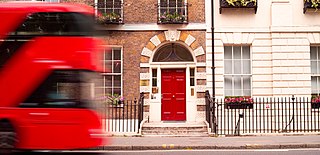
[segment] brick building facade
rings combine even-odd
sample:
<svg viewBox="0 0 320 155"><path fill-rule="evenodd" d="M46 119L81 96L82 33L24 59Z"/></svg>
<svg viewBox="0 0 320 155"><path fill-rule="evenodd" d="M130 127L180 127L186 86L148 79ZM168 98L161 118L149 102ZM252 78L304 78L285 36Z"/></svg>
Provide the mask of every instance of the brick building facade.
<svg viewBox="0 0 320 155"><path fill-rule="evenodd" d="M128 99L132 99L138 97L140 92L145 92L145 109L146 111L145 118L149 118L149 120L158 122L164 120L161 117L161 100L160 96L164 93L161 92L161 69L182 69L186 71L185 78L190 78L189 74L190 68L195 69L198 76L194 79L196 84L192 86L188 82L185 92L185 106L184 117L183 121L195 121L204 119L204 112L202 106L204 106L204 94L206 82L206 78L205 74L206 70L205 61L206 63L205 50L206 39L205 36L206 32L205 21L205 0L170 1L170 7L172 2L178 2L172 7L178 7L179 14L184 14L186 20L182 23L172 21L168 23L159 23L159 19L161 12L160 0L122 0L121 3L121 16L122 20L118 23L114 23L110 24L106 23L100 26L101 36L107 46L120 48L122 53L121 95ZM192 54L194 59L192 63L174 62L175 61L155 63L153 61L153 57L157 51L163 47L172 43L180 45ZM158 84L154 85L152 72L156 69L156 79ZM98 11L101 2L96 1L95 7ZM152 93L153 88L158 90ZM191 93L192 88L193 97L190 97ZM167 3L169 1L161 1ZM179 7L183 7L180 11Z"/></svg>

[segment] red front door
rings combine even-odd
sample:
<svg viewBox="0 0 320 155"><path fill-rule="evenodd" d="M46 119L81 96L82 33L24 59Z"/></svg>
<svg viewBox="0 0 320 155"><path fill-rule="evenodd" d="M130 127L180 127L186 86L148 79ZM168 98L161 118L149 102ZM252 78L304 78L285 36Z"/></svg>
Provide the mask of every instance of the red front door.
<svg viewBox="0 0 320 155"><path fill-rule="evenodd" d="M163 121L169 120L174 121L185 121L186 119L186 73L185 69L163 69L161 73L162 79L161 83L162 99L161 98L162 105L161 116Z"/></svg>

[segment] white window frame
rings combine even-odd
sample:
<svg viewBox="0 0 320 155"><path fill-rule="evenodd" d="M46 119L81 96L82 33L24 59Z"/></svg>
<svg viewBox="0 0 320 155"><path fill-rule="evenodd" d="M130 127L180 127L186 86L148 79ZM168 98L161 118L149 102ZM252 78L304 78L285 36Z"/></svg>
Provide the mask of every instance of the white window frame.
<svg viewBox="0 0 320 155"><path fill-rule="evenodd" d="M121 80L120 82L121 86L120 89L121 94L117 94L123 96L123 47L119 46L108 46L105 50L103 54L103 68L104 72L102 73L103 77L103 90L104 94L114 94L114 90L116 87L114 86L114 82L112 82L111 86L106 86L106 82L107 78L105 77L109 76L113 76L111 77L114 78L114 76L119 76L119 74L121 78L119 79ZM114 57L113 52L115 50L120 50L121 57L120 55L121 66L120 73L114 73L114 66L113 68L114 61L120 61L118 60L113 60ZM111 60L105 60L105 56L107 52L111 52ZM112 66L111 67L110 72L106 72L106 64L109 64L107 63L111 63ZM108 88L111 88L112 92L106 92L107 87ZM109 47L109 51L108 49Z"/></svg>
<svg viewBox="0 0 320 155"><path fill-rule="evenodd" d="M227 47L231 47L231 59L226 59L224 56L224 95L227 96L252 96L252 53L251 46L247 45L225 45L224 48ZM241 78L240 88L241 94L236 94L235 85L235 76L240 76ZM240 60L241 65L241 69L240 73L235 73L235 69L234 66L235 60ZM234 59L234 47L240 47L241 54L240 55L240 59ZM243 73L244 67L244 61L249 61L250 67L250 73L246 74ZM243 59L243 47L248 47L249 51L249 59ZM247 86L251 89L244 89L245 88L244 83L244 78L245 76L249 76L250 78L250 83L249 81L250 86ZM227 76L231 76L231 89L229 90L226 89L226 78ZM226 60L231 60L231 73L226 73ZM244 93L246 91L244 90L249 90L250 92L250 94L248 95ZM232 91L231 94L231 95L226 91Z"/></svg>
<svg viewBox="0 0 320 155"><path fill-rule="evenodd" d="M170 7L169 6L169 2L172 1L176 1L176 7L175 8L177 13L179 7L177 7L178 3L178 0L168 0L168 6L166 7L167 9L167 13L169 11ZM185 12L185 13L186 18L188 14L188 10L186 5L185 5L184 4L188 4L187 3L187 0L182 0L183 2L183 5L184 5L184 6L181 7L186 7L184 8ZM158 14L161 15L162 13L161 14L161 9L158 9ZM158 4L160 4L162 0L158 0Z"/></svg>
<svg viewBox="0 0 320 155"><path fill-rule="evenodd" d="M114 12L115 8L116 7L110 8L98 8L98 0L94 0L95 6L95 13L98 14L98 10L103 9L107 10L108 9L112 9ZM120 10L121 8L121 17L123 14L123 9L121 6ZM121 4L123 4L123 0L120 0ZM106 3L108 1L106 0L102 0ZM114 4L114 0L112 0L113 2Z"/></svg>
<svg viewBox="0 0 320 155"><path fill-rule="evenodd" d="M320 46L310 46L310 62L311 78L311 94L314 95L320 95ZM316 65L314 69L313 68L313 64L315 64ZM313 82L313 79L316 78L315 82ZM316 58L314 59L311 57L315 56ZM312 54L312 52L315 52L315 55ZM315 91L316 91L316 93L312 92ZM313 51L314 50L316 51Z"/></svg>

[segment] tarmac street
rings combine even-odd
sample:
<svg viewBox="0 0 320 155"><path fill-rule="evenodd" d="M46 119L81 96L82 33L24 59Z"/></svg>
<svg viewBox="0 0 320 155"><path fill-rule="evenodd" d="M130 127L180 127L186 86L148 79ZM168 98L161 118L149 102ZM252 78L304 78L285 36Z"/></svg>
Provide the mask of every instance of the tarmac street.
<svg viewBox="0 0 320 155"><path fill-rule="evenodd" d="M235 149L227 150L134 150L124 151L126 150L118 151L73 151L69 151L58 153L44 153L47 154L63 154L70 155L68 154L87 155L300 155L304 154L309 155L319 155L320 153L320 149L315 149L309 148L307 149L249 149L239 150Z"/></svg>
<svg viewBox="0 0 320 155"><path fill-rule="evenodd" d="M141 137L109 137L110 143L98 149L103 150L167 150L202 149L283 149L320 148L320 135L316 134L310 135L290 135L256 136L227 137L163 137L159 136Z"/></svg>

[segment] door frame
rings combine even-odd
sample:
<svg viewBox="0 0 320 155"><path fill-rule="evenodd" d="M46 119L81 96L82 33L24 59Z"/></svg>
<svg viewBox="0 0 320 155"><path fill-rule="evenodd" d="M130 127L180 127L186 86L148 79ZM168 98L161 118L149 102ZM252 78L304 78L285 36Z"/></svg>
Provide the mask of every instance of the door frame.
<svg viewBox="0 0 320 155"><path fill-rule="evenodd" d="M197 111L197 107L196 84L194 87L190 87L190 68L197 68L197 67L196 63L189 62L185 63L178 62L172 63L165 63L161 62L163 63L153 63L149 65L148 64L149 72L150 73L152 73L152 69L156 69L157 71L157 83L158 93L154 94L152 94L152 74L150 74L149 78L151 83L150 84L148 89L150 90L149 101L149 121L154 122L162 122L161 117L161 91L162 93L161 84L161 70L164 69L186 69L186 118L186 122L191 121L195 121L196 119ZM191 88L194 88L195 94L194 96L191 96ZM153 96L154 98L150 97Z"/></svg>

